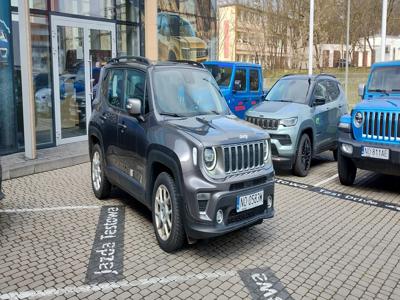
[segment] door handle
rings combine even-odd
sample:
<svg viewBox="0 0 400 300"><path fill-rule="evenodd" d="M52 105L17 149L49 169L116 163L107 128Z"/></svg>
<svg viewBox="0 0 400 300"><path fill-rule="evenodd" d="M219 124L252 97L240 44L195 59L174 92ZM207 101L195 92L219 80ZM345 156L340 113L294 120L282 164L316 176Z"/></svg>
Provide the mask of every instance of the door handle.
<svg viewBox="0 0 400 300"><path fill-rule="evenodd" d="M118 127L122 129L122 130L126 130L127 129L127 125L120 123L118 123Z"/></svg>
<svg viewBox="0 0 400 300"><path fill-rule="evenodd" d="M107 117L103 115L101 115L100 118L101 120L106 121L107 119Z"/></svg>

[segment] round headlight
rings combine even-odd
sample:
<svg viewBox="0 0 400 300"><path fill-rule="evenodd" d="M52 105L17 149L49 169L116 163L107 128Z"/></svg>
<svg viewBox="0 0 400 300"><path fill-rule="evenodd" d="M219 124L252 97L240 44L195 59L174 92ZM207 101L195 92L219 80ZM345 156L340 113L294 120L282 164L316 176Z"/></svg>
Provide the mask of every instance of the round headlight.
<svg viewBox="0 0 400 300"><path fill-rule="evenodd" d="M364 119L363 114L361 112L357 112L355 115L354 120L354 125L358 128L360 128L362 126Z"/></svg>
<svg viewBox="0 0 400 300"><path fill-rule="evenodd" d="M207 170L211 171L215 168L217 161L216 152L215 148L206 148L204 151L204 162L207 169Z"/></svg>
<svg viewBox="0 0 400 300"><path fill-rule="evenodd" d="M263 152L264 150L264 161L267 161L269 158L270 151L269 150L269 142L270 141L266 140L264 142Z"/></svg>

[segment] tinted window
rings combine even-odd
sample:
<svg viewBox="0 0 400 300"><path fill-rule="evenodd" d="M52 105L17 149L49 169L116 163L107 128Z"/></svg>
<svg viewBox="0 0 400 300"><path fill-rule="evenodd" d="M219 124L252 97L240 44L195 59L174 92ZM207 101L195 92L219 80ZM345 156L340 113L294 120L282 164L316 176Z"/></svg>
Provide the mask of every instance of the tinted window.
<svg viewBox="0 0 400 300"><path fill-rule="evenodd" d="M307 79L293 79L287 78L280 80L272 87L270 91L267 95L266 100L271 101L279 101L299 103L306 104L309 87L309 83Z"/></svg>
<svg viewBox="0 0 400 300"><path fill-rule="evenodd" d="M250 70L250 90L253 91L258 91L259 89L259 71L257 70Z"/></svg>
<svg viewBox="0 0 400 300"><path fill-rule="evenodd" d="M108 83L108 100L109 104L115 107L121 108L122 106L124 83L124 77L125 73L124 70L113 70L111 73Z"/></svg>
<svg viewBox="0 0 400 300"><path fill-rule="evenodd" d="M246 91L247 89L246 74L246 70L244 69L236 69L235 77L234 82L236 92L237 91Z"/></svg>
<svg viewBox="0 0 400 300"><path fill-rule="evenodd" d="M232 73L232 68L230 67L222 67L215 65L207 65L206 67L211 73L217 82L219 86L223 87L227 87L230 85Z"/></svg>
<svg viewBox="0 0 400 300"><path fill-rule="evenodd" d="M144 106L145 82L145 74L142 72L135 70L128 70L127 72L126 89L125 99L124 103L124 107L125 107L128 99L140 99L142 102L142 107Z"/></svg>
<svg viewBox="0 0 400 300"><path fill-rule="evenodd" d="M326 82L327 92L329 96L329 100L331 101L335 101L339 98L340 92L340 90L337 83L333 81L328 81Z"/></svg>
<svg viewBox="0 0 400 300"><path fill-rule="evenodd" d="M400 67L385 67L383 68L378 68L373 71L371 75L371 80L369 86L369 91L375 91L379 92L383 90L384 91L396 91L396 92L400 91Z"/></svg>

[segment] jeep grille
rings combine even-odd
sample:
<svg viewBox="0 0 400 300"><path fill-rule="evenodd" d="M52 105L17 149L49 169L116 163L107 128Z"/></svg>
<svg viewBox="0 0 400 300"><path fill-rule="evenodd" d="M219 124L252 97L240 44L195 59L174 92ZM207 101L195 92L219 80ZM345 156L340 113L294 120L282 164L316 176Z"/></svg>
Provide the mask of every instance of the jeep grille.
<svg viewBox="0 0 400 300"><path fill-rule="evenodd" d="M279 125L279 120L275 119L269 119L253 117L247 117L246 120L247 121L260 127L264 129L271 130L277 130Z"/></svg>
<svg viewBox="0 0 400 300"><path fill-rule="evenodd" d="M226 174L231 174L240 172L244 172L264 166L264 142L256 142L254 143L249 143L234 145L227 146L223 147L223 152L224 166Z"/></svg>
<svg viewBox="0 0 400 300"><path fill-rule="evenodd" d="M365 139L374 140L395 141L400 140L400 129L398 125L399 119L399 113L385 112L363 112L364 120L362 131L362 137Z"/></svg>

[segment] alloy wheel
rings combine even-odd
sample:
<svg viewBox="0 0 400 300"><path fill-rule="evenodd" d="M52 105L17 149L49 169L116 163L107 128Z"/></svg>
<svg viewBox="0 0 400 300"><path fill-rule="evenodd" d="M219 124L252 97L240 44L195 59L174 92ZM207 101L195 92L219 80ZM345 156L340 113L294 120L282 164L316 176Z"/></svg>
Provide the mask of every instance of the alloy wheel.
<svg viewBox="0 0 400 300"><path fill-rule="evenodd" d="M306 139L303 144L301 158L301 160L304 170L308 170L311 162L311 144L309 140L307 139Z"/></svg>
<svg viewBox="0 0 400 300"><path fill-rule="evenodd" d="M99 152L96 151L93 155L92 162L92 177L93 185L96 191L100 190L102 178L101 175L101 163L100 156Z"/></svg>
<svg viewBox="0 0 400 300"><path fill-rule="evenodd" d="M155 215L156 227L158 234L162 240L166 241L170 237L172 228L172 207L171 196L166 186L161 184L156 191L155 204Z"/></svg>

